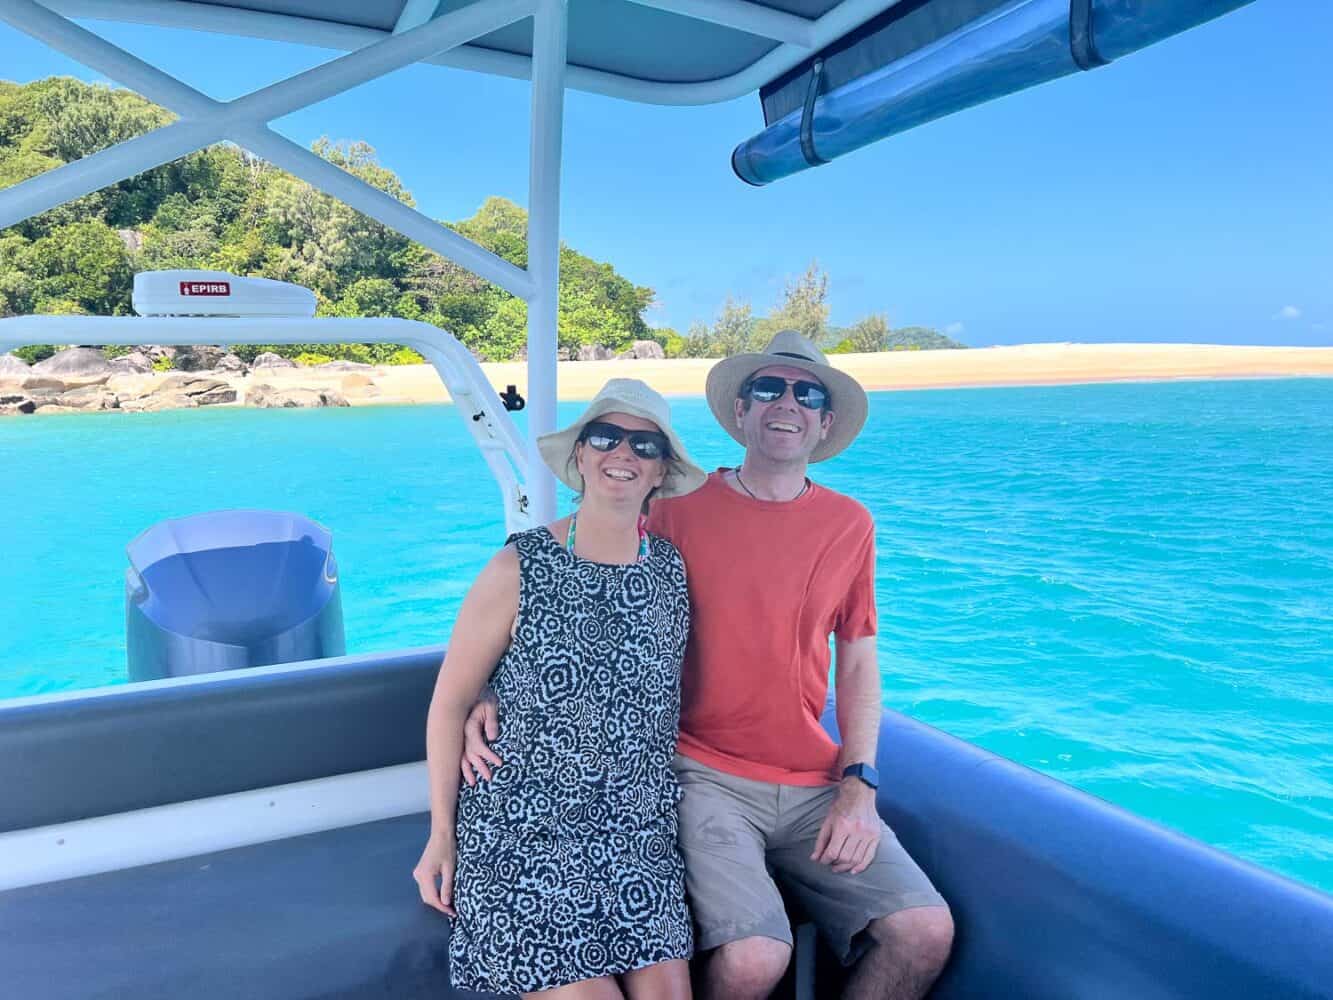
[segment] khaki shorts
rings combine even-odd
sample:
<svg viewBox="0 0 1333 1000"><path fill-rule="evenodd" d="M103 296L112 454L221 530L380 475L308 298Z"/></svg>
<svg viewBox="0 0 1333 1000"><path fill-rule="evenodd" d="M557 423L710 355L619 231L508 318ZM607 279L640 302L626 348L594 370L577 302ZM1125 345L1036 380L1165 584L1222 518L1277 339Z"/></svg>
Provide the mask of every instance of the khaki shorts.
<svg viewBox="0 0 1333 1000"><path fill-rule="evenodd" d="M679 806L681 848L685 861L688 896L697 928L696 949L702 952L745 937L762 936L792 944L792 933L776 880L809 915L844 964L853 963L870 943L862 933L872 920L909 908L947 905L886 824L872 864L861 874L837 873L828 865L810 860L818 832L837 790L836 786L799 787L749 780L722 772L678 754L673 765L684 794Z"/></svg>

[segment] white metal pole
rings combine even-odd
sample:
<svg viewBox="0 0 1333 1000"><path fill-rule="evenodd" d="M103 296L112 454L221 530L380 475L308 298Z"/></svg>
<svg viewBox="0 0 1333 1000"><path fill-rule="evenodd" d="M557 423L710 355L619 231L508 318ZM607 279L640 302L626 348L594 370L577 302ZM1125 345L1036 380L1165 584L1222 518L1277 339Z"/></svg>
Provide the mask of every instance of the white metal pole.
<svg viewBox="0 0 1333 1000"><path fill-rule="evenodd" d="M555 480L536 450L536 438L555 428L557 380L556 358L559 275L559 211L565 74L567 50L567 0L541 0L534 17L528 244L528 273L535 286L528 304L528 379L529 487L534 523L542 524L555 517Z"/></svg>
<svg viewBox="0 0 1333 1000"><path fill-rule="evenodd" d="M431 20L437 12L441 0L406 0L393 30L396 35L420 26Z"/></svg>
<svg viewBox="0 0 1333 1000"><path fill-rule="evenodd" d="M804 17L746 0L632 0L634 3L733 28L751 34L807 48L811 46L814 35L815 22Z"/></svg>
<svg viewBox="0 0 1333 1000"><path fill-rule="evenodd" d="M525 18L535 10L535 0L486 0L463 7L413 30L397 35L385 36L382 40L236 99L228 104L226 113L236 121L271 121L421 60L451 49Z"/></svg>

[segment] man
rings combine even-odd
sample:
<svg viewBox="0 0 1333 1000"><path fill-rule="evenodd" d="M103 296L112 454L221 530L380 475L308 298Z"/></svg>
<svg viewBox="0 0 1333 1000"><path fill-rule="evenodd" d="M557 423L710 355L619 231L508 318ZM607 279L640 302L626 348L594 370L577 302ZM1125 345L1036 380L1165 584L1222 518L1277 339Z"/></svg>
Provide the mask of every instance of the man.
<svg viewBox="0 0 1333 1000"><path fill-rule="evenodd" d="M850 445L867 417L867 397L855 379L831 367L811 342L794 331L783 331L762 351L719 361L707 377L707 401L723 428L747 449L742 466L713 473L703 487L688 495L653 503L648 529L672 540L686 560L692 611L691 633L682 675L682 715L676 771L682 787L680 835L699 953L706 953L704 996L732 1000L768 997L791 960L792 933L771 871L807 912L850 970L844 997L907 1000L924 996L946 963L954 930L947 906L875 811L876 747L881 710L875 631L873 521L862 505L806 478L808 464L831 457ZM489 776L480 727L495 737L494 717L477 710L470 721L464 777ZM829 684L829 635L835 636L837 714L843 745L834 744L819 722Z"/></svg>

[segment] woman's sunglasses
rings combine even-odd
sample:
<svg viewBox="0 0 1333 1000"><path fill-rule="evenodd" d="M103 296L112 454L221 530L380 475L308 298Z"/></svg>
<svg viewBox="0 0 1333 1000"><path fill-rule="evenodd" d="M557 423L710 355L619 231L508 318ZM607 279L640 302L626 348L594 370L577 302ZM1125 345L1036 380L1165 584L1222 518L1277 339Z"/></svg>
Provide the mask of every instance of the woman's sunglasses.
<svg viewBox="0 0 1333 1000"><path fill-rule="evenodd" d="M797 403L806 409L817 410L827 407L829 403L829 394L823 386L815 382L804 380L793 380L771 375L753 378L742 388L742 394L757 402L770 403L782 398L788 386L793 387L793 394Z"/></svg>
<svg viewBox="0 0 1333 1000"><path fill-rule="evenodd" d="M627 439L633 455L646 460L656 460L670 457L670 445L665 435L657 431L629 430L612 423L601 421L588 422L579 439L598 451L608 453L614 451L622 441Z"/></svg>

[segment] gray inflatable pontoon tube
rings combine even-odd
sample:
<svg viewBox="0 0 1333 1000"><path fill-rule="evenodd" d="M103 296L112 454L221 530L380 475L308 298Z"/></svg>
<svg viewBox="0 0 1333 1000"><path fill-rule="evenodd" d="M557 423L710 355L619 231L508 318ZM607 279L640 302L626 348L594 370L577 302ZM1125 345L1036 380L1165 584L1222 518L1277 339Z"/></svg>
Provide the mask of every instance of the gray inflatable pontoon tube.
<svg viewBox="0 0 1333 1000"><path fill-rule="evenodd" d="M753 185L763 185L833 159L871 143L963 109L1126 55L1251 2L1245 0L1019 0L1002 6L907 55L821 92L821 81L815 78L809 99L733 150L732 167L741 179ZM814 60L802 78L809 89L816 66L834 69L836 60L855 61L857 42Z"/></svg>
<svg viewBox="0 0 1333 1000"><path fill-rule="evenodd" d="M345 650L339 582L328 529L300 515L271 511L243 510L215 512L161 522L134 539L127 548L126 599L128 679L135 681L341 656Z"/></svg>

